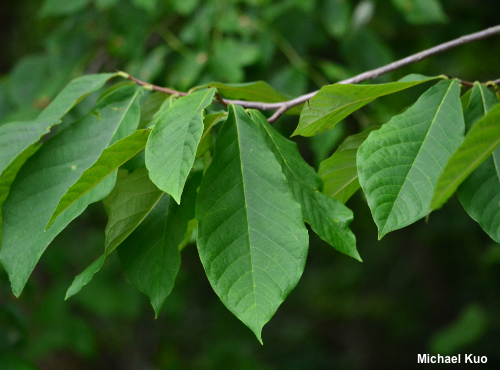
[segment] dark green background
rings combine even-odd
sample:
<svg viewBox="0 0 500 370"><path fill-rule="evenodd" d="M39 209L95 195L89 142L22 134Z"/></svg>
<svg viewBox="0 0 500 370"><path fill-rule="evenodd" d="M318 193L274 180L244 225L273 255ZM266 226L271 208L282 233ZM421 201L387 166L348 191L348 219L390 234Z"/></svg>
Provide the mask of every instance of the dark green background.
<svg viewBox="0 0 500 370"><path fill-rule="evenodd" d="M400 369L417 368L417 353L488 355L488 364L476 366L494 369L500 367L500 298L497 292L500 279L500 248L466 215L455 196L443 209L431 214L428 224L424 220L377 241L376 228L360 191L348 203L356 215L352 226L364 264L335 251L312 233L307 267L299 284L263 331L264 346L222 305L208 283L193 244L183 249L181 270L174 289L157 321L147 299L126 280L114 255L89 285L67 302L62 299L73 278L102 253L106 216L101 204L93 205L58 237L46 251L19 300L12 295L5 272L0 269L0 369ZM347 0L224 1L180 0L78 0L64 1L4 0L0 2L0 123L33 118L68 81L80 74L123 70L149 82L185 90L210 81L236 82L265 80L286 95L295 96L449 40L496 24L500 8L498 0L441 0L442 11L430 11L436 0L353 1ZM380 78L378 82L395 80L409 73L444 74L470 81L499 79L500 37L465 45ZM372 103L331 131L311 139L296 138L303 155L314 167L335 149L341 139L368 126L383 123L409 105L426 89L425 85ZM298 118L285 117L275 125L285 134L291 134ZM66 123L92 108L93 95L72 111Z"/></svg>

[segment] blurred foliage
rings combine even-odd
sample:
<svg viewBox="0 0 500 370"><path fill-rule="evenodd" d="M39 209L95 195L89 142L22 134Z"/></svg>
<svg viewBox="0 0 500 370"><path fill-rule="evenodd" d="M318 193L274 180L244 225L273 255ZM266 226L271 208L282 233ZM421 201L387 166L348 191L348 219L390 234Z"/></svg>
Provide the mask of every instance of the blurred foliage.
<svg viewBox="0 0 500 370"><path fill-rule="evenodd" d="M211 290L193 244L182 250L183 261L176 285L157 321L147 299L122 276L117 258L109 258L102 271L80 293L65 303L64 293L74 277L99 255L104 239L105 214L103 205L93 205L58 236L42 258L20 299L13 298L5 272L0 272L0 369L369 369L414 368L418 352L469 353L488 356L487 369L500 367L500 300L496 291L499 281L500 248L467 216L456 199L430 217L430 224L420 222L377 241L376 229L362 195L358 192L348 203L356 215L352 226L364 264L342 256L316 237L312 237L307 267L300 283L264 330L264 346L260 346L249 330L228 312ZM295 96L462 35L494 25L500 8L498 1L438 0L238 0L20 0L0 2L0 123L34 118L71 79L82 74L121 70L152 83L186 90L211 81L232 82L264 80L287 96ZM377 79L390 82L409 73L446 74L468 80L486 80L498 78L499 39L490 39L460 47ZM313 138L296 138L303 156L314 166L329 155L345 137L373 124L381 124L413 102L426 87L417 87L397 97L384 98L363 108L335 129ZM97 96L91 95L71 112L66 124L90 109ZM291 134L298 118L285 116L275 126L284 133Z"/></svg>

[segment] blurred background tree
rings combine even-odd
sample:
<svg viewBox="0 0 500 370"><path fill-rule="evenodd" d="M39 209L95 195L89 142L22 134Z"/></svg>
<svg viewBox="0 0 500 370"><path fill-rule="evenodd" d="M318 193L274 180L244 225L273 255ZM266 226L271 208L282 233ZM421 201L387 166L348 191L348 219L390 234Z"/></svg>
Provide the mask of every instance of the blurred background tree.
<svg viewBox="0 0 500 370"><path fill-rule="evenodd" d="M73 278L101 253L106 217L102 204L93 205L56 238L41 260L19 300L12 295L5 272L0 270L0 369L393 369L417 367L417 353L472 354L488 356L487 369L500 367L500 297L496 294L500 276L500 248L465 214L456 198L430 217L429 225L422 221L377 241L376 228L360 191L347 203L356 216L352 226L364 264L339 254L314 235L311 239L308 263L300 283L263 331L265 346L261 346L250 331L223 306L206 279L194 245L186 246L177 283L157 321L146 297L136 290L121 273L117 257L108 259L103 270L77 295L65 303L64 295ZM264 80L284 94L293 97L457 37L495 25L500 8L499 1L437 0L223 0L7 0L0 2L0 123L34 118L68 82L81 74L123 70L145 81L184 90L209 81L237 82ZM392 81L410 73L437 74L482 81L499 78L498 61L500 42L494 38L469 44L379 78L377 82ZM372 103L327 132L313 138L295 137L303 156L314 166L333 152L342 139L371 125L380 125L415 101L425 86ZM100 94L94 93L77 106L65 120L66 124L87 112ZM298 118L282 117L275 125L281 132L291 134Z"/></svg>

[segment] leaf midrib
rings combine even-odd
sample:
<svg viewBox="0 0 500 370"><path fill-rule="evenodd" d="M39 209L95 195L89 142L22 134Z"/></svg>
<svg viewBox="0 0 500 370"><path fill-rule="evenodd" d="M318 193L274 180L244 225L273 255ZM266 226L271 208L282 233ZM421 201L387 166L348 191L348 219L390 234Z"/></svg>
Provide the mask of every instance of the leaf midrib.
<svg viewBox="0 0 500 370"><path fill-rule="evenodd" d="M382 230L379 234L379 240L385 233L385 232L389 218L393 211L395 205L400 196L402 190L408 179L409 174L413 168L416 161L419 156L422 149L433 126L439 113L440 113L444 102L446 99L451 89L455 82L451 82L438 107L427 132L417 153L408 171L396 197L393 203L386 219L385 218L384 226Z"/></svg>

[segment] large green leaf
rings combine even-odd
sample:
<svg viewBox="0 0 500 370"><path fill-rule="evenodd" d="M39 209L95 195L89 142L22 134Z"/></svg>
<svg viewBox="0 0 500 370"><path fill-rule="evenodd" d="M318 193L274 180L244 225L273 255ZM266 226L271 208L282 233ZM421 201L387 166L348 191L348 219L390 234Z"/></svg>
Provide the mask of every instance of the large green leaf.
<svg viewBox="0 0 500 370"><path fill-rule="evenodd" d="M212 128L218 123L223 120L227 117L227 113L223 112L218 112L220 113L216 113L210 114L205 116L203 122L204 126L204 130L199 143L196 154L196 159L202 156L211 148L213 140Z"/></svg>
<svg viewBox="0 0 500 370"><path fill-rule="evenodd" d="M446 15L443 11L441 4L439 0L392 0L393 4L403 13L407 21L414 24L443 23L447 21Z"/></svg>
<svg viewBox="0 0 500 370"><path fill-rule="evenodd" d="M169 194L179 203L185 182L194 162L197 148L203 132L203 109L211 103L216 89L210 89L195 92L179 99L159 118L150 135L146 148L146 165L150 172L150 178L160 189Z"/></svg>
<svg viewBox="0 0 500 370"><path fill-rule="evenodd" d="M485 89L487 94L492 94L494 98L490 101L482 98L476 99L473 91L469 106L474 112L473 117L484 116L473 125L463 142L447 163L437 183L435 192L430 207L432 210L440 208L455 192L461 183L485 160L490 156L500 143L500 106L492 93L484 87L476 85L477 90ZM475 121L470 115L466 115L467 122L471 122ZM476 103L478 99L481 103L478 110ZM493 104L497 104L496 106L492 108Z"/></svg>
<svg viewBox="0 0 500 370"><path fill-rule="evenodd" d="M46 228L51 226L55 219L78 200L94 188L123 164L145 148L150 132L149 130L137 130L132 134L118 141L104 150L99 158L91 167L84 171L78 181L70 187L60 200Z"/></svg>
<svg viewBox="0 0 500 370"><path fill-rule="evenodd" d="M197 243L200 257L211 285L227 308L250 328L261 342L261 331L264 324L268 322L281 303L296 285L303 271L308 249L308 238L299 205L295 200L275 156L267 146L258 128L242 107L230 105L228 118L222 127L217 139L214 157L203 178L196 205L196 217L199 223Z"/></svg>
<svg viewBox="0 0 500 370"><path fill-rule="evenodd" d="M356 259L361 260L356 248L355 236L348 227L353 218L352 211L337 200L320 193L317 189L321 189L322 181L319 175L302 158L295 143L285 138L274 129L259 111L250 111L251 117L259 126L268 146L276 157L289 184L295 198L300 205L304 219L319 236L339 251Z"/></svg>
<svg viewBox="0 0 500 370"><path fill-rule="evenodd" d="M10 163L8 167L4 171L0 177L0 247L1 249L2 229L2 207L9 193L12 184L17 174L20 169L29 158L40 148L41 144L37 143L32 145L27 149L20 155L16 157L14 161Z"/></svg>
<svg viewBox="0 0 500 370"><path fill-rule="evenodd" d="M254 81L256 82L240 83L225 83L213 82L202 87L216 88L218 91L224 98L249 101L256 101L268 103L275 103L290 100L290 98L280 93L264 81ZM300 114L301 105L286 112L289 114Z"/></svg>
<svg viewBox="0 0 500 370"><path fill-rule="evenodd" d="M150 212L164 194L164 192L159 189L151 181L146 167L142 167L123 178L118 182L116 188L117 192L109 205L109 219L105 231L105 254L109 255L127 236L131 234Z"/></svg>
<svg viewBox="0 0 500 370"><path fill-rule="evenodd" d="M419 84L439 78L440 77L429 77L417 75L410 75L399 81L391 83L371 85L341 84L328 85L321 88L318 93L305 104L302 110L298 126L292 135L312 136L332 128L340 121L352 113L376 99L382 96L390 94L415 86Z"/></svg>
<svg viewBox="0 0 500 370"><path fill-rule="evenodd" d="M500 149L496 148L493 152L493 155L487 158L459 187L457 192L459 199L467 213L474 219L493 240L500 242L500 194ZM468 109L465 114L466 123L466 127L471 128L469 135L476 131L476 125L483 124L486 113L493 114L493 109L498 110L498 105L493 108L498 102L493 93L483 86L479 84L475 84ZM496 124L492 121L490 122L493 126L500 126L500 120L496 112L497 120ZM486 138L486 142L493 140L499 136L495 134L496 136ZM492 127L486 130L491 133Z"/></svg>
<svg viewBox="0 0 500 370"><path fill-rule="evenodd" d="M377 131L372 132L358 150L357 159L359 181L367 198L373 217L378 227L380 238L389 232L406 226L427 215L437 181L445 165L452 154L462 142L465 128L459 95L460 89L458 82L448 80L439 83L424 93L415 104L403 113L394 117Z"/></svg>
<svg viewBox="0 0 500 370"><path fill-rule="evenodd" d="M45 231L46 226L61 197L66 193L70 186L76 182L83 172L97 160L103 151L113 140L118 139L117 133L122 132L122 124L130 129L127 135L134 131L132 122L137 126L139 119L139 110L138 98L143 90L131 85L118 90L102 99L91 113L46 142L35 155L28 160L21 169L11 187L9 195L3 206L3 215L4 221L0 259L10 278L14 295L19 296L30 274L47 246L59 232L63 229L91 203L100 200L113 189L115 177L111 176L79 200L58 217L50 229Z"/></svg>
<svg viewBox="0 0 500 370"><path fill-rule="evenodd" d="M199 172L187 180L186 187L181 199L181 204L177 205L170 196L164 195L142 222L120 245L117 250L123 270L127 277L137 288L148 296L157 316L165 300L172 290L180 265L180 254L179 247L186 237L189 221L194 219L197 190L203 174Z"/></svg>
<svg viewBox="0 0 500 370"><path fill-rule="evenodd" d="M49 132L50 128L54 125L59 123L61 118L77 103L88 94L101 88L107 80L115 76L117 74L98 74L96 75L87 75L76 79L70 82L49 105L40 114L34 121L24 122L13 122L0 126L0 146L2 149L0 152L0 173L19 155L31 145L39 140L41 136Z"/></svg>
<svg viewBox="0 0 500 370"><path fill-rule="evenodd" d="M373 130L380 128L377 126L373 126L358 134L347 137L332 156L320 163L319 170L319 174L323 180L324 184L323 193L340 201L345 204L350 197L359 189L358 173L356 163L356 157L359 147Z"/></svg>

